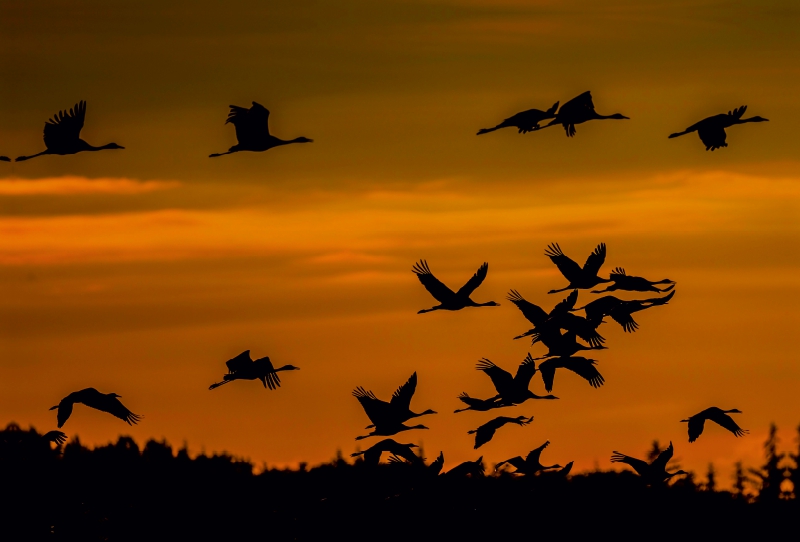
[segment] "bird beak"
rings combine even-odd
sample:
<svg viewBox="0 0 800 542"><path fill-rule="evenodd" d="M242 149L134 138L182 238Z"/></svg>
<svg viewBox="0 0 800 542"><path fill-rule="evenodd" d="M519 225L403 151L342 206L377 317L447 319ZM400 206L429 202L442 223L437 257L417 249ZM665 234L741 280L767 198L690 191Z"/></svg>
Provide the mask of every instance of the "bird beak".
<svg viewBox="0 0 800 542"><path fill-rule="evenodd" d="M52 407L48 410L54 410L58 408L58 405Z"/></svg>

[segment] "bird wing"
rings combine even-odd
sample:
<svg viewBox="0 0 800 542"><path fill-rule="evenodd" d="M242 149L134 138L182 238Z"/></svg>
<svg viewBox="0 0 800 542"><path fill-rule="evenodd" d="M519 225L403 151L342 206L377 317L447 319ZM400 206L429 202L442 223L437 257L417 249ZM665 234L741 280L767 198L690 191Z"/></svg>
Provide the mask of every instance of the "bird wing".
<svg viewBox="0 0 800 542"><path fill-rule="evenodd" d="M500 462L496 464L495 469L499 469L502 465L506 464L510 464L518 470L524 468L526 462L527 461L520 456L517 456Z"/></svg>
<svg viewBox="0 0 800 542"><path fill-rule="evenodd" d="M689 442L695 442L702 433L704 428L705 417L701 415L697 415L689 418L688 424L688 428Z"/></svg>
<svg viewBox="0 0 800 542"><path fill-rule="evenodd" d="M526 456L525 461L527 463L540 463L540 457L542 452L550 443L550 441L546 441L543 445L533 450Z"/></svg>
<svg viewBox="0 0 800 542"><path fill-rule="evenodd" d="M712 150L721 147L726 146L726 133L724 127L714 124L707 125L703 125L698 131L698 134L702 142L707 148Z"/></svg>
<svg viewBox="0 0 800 542"><path fill-rule="evenodd" d="M494 435L496 429L504 424L505 422L500 423L499 426L496 422L501 418L496 418L480 426L475 430L470 433L475 433L475 440L474 449L477 449L491 440Z"/></svg>
<svg viewBox="0 0 800 542"><path fill-rule="evenodd" d="M564 277L572 283L574 280L578 280L581 275L581 267L573 260L565 255L557 243L550 244L545 252L545 253L557 267Z"/></svg>
<svg viewBox="0 0 800 542"><path fill-rule="evenodd" d="M231 374L246 368L252 366L253 361L250 356L250 350L246 350L235 357L225 362Z"/></svg>
<svg viewBox="0 0 800 542"><path fill-rule="evenodd" d="M237 140L241 143L251 142L269 135L268 118L269 120L269 111L264 107L256 102L252 102L252 107L248 109L243 107L230 105L230 111L226 123L234 124Z"/></svg>
<svg viewBox="0 0 800 542"><path fill-rule="evenodd" d="M422 459L413 452L410 445L406 444L402 444L390 439L390 441L387 445L387 449L393 454L404 459L413 464L422 464Z"/></svg>
<svg viewBox="0 0 800 542"><path fill-rule="evenodd" d="M584 264L583 269L586 273L590 273L592 275L596 275L599 271L605 260L606 256L606 247L605 243L600 243L589 256Z"/></svg>
<svg viewBox="0 0 800 542"><path fill-rule="evenodd" d="M626 306L618 306L610 312L611 318L622 326L625 332L634 332L639 327L628 310L625 310Z"/></svg>
<svg viewBox="0 0 800 542"><path fill-rule="evenodd" d="M489 376L498 392L502 395L504 390L507 390L514 385L514 380L511 374L495 365L494 363L484 357L476 366L476 369L483 371Z"/></svg>
<svg viewBox="0 0 800 542"><path fill-rule="evenodd" d="M522 313L525 318L535 326L541 325L548 318L548 313L538 306L526 300L515 290L510 290L507 299L516 305Z"/></svg>
<svg viewBox="0 0 800 542"><path fill-rule="evenodd" d="M60 111L49 120L46 123L44 127L44 139L45 145L49 148L54 145L56 146L64 141L77 140L84 125L86 106L86 101L81 101L68 111Z"/></svg>
<svg viewBox="0 0 800 542"><path fill-rule="evenodd" d="M251 362L260 369L264 369L260 377L267 388L274 390L281 385L280 379L269 357L264 357Z"/></svg>
<svg viewBox="0 0 800 542"><path fill-rule="evenodd" d="M536 371L536 366L535 361L529 353L519 366L515 375L514 381L519 383L520 386L528 387L531 379Z"/></svg>
<svg viewBox="0 0 800 542"><path fill-rule="evenodd" d="M596 388L604 384L604 379L595 366L596 360L573 356L568 358L561 358L561 367L570 370L588 381L592 387Z"/></svg>
<svg viewBox="0 0 800 542"><path fill-rule="evenodd" d="M124 421L130 425L135 424L141 419L141 416L134 414L121 403L118 398L97 392L94 394L87 394L82 397L80 402L90 407L110 414Z"/></svg>
<svg viewBox="0 0 800 542"><path fill-rule="evenodd" d="M669 445L665 450L660 453L656 459L652 462L651 466L655 468L659 471L665 470L668 463L673 456L674 452L674 447L671 441Z"/></svg>
<svg viewBox="0 0 800 542"><path fill-rule="evenodd" d="M745 112L748 106L744 105L734 109L733 110L728 112L728 116L732 118L737 120L741 118Z"/></svg>
<svg viewBox="0 0 800 542"><path fill-rule="evenodd" d="M549 394L553 388L554 377L557 366L556 358L551 358L540 363L538 369L542 378L546 390Z"/></svg>
<svg viewBox="0 0 800 542"><path fill-rule="evenodd" d="M563 104L558 112L558 116L563 116L570 117L578 115L585 115L586 113L595 110L590 91L587 91Z"/></svg>
<svg viewBox="0 0 800 542"><path fill-rule="evenodd" d="M59 446L63 444L67 439L66 434L62 432L57 430L53 430L46 433L42 435L42 439L48 442L52 442Z"/></svg>
<svg viewBox="0 0 800 542"><path fill-rule="evenodd" d="M436 278L431 272L425 260L421 260L413 266L412 270L417 276L419 280L426 289L435 299L441 303L446 303L452 300L456 295L453 291Z"/></svg>
<svg viewBox="0 0 800 542"><path fill-rule="evenodd" d="M708 418L731 432L738 437L744 435L747 431L740 428L736 422L727 414L720 410L719 410L708 416Z"/></svg>
<svg viewBox="0 0 800 542"><path fill-rule="evenodd" d="M488 271L488 263L484 262L475 273L456 293L457 296L469 297L479 285L483 282L487 275Z"/></svg>
<svg viewBox="0 0 800 542"><path fill-rule="evenodd" d="M578 293L577 289L571 292L567 297L560 302L556 304L552 310L550 311L549 316L553 316L566 313L575 307L578 297Z"/></svg>
<svg viewBox="0 0 800 542"><path fill-rule="evenodd" d="M610 462L621 462L630 465L640 476L645 476L649 469L650 465L645 461L622 454L620 452L614 451Z"/></svg>
<svg viewBox="0 0 800 542"><path fill-rule="evenodd" d="M440 453L436 460L435 460L428 466L429 470L435 474L433 475L438 475L441 471L443 467L444 463L444 459L443 452L440 451Z"/></svg>
<svg viewBox="0 0 800 542"><path fill-rule="evenodd" d="M391 406L402 410L406 410L410 409L410 403L415 391L417 383L417 374L415 371L404 385L402 385L394 392L390 401Z"/></svg>
<svg viewBox="0 0 800 542"><path fill-rule="evenodd" d="M352 393L359 401L368 417L373 424L378 425L382 425L386 422L386 418L389 404L377 398L372 391L368 391L361 387L357 387Z"/></svg>
<svg viewBox="0 0 800 542"><path fill-rule="evenodd" d="M600 346L605 340L597 331L595 326L585 318L571 313L567 313L556 319L557 325L561 328L565 329L570 332L574 332L579 337L594 347Z"/></svg>

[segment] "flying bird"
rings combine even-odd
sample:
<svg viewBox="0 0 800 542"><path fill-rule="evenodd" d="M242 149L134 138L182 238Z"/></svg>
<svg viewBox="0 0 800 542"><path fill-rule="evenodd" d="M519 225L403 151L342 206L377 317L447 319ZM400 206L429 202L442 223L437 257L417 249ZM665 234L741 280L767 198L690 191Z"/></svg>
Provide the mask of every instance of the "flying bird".
<svg viewBox="0 0 800 542"><path fill-rule="evenodd" d="M423 461L410 449L418 447L416 444L402 444L397 442L392 439L384 439L365 450L357 452L351 454L351 457L363 456L364 461L368 465L378 465L382 452L388 452L393 455L401 457L412 463L420 463Z"/></svg>
<svg viewBox="0 0 800 542"><path fill-rule="evenodd" d="M606 258L606 247L605 243L600 243L588 257L583 267L581 267L573 260L565 255L557 243L549 245L545 253L557 267L562 274L569 282L567 286L560 289L547 291L550 294L572 289L589 289L594 287L601 283L606 283L611 281L611 279L602 279L597 275Z"/></svg>
<svg viewBox="0 0 800 542"><path fill-rule="evenodd" d="M0 156L0 161L10 162L11 161L9 157L5 156Z"/></svg>
<svg viewBox="0 0 800 542"><path fill-rule="evenodd" d="M561 465L557 464L547 466L541 465L540 458L542 452L550 443L549 439L541 446L531 451L524 459L520 455L497 463L495 467L496 471L500 469L503 465L508 464L516 468L515 473L526 475L533 475L541 471L553 469L562 469Z"/></svg>
<svg viewBox="0 0 800 542"><path fill-rule="evenodd" d="M17 162L28 160L32 158L47 154L64 155L74 154L85 151L96 151L110 149L125 149L116 143L110 143L96 148L80 138L80 133L84 125L86 110L86 101L81 101L68 111L60 111L44 124L44 142L47 150L28 156L22 156L15 158Z"/></svg>
<svg viewBox="0 0 800 542"><path fill-rule="evenodd" d="M504 121L492 128L480 129L476 135L481 135L487 133L506 127L513 127L518 129L518 133L526 133L541 129L538 123L543 120L555 118L555 114L560 102L556 102L551 108L546 111L542 111L537 109L531 109L516 114L504 120Z"/></svg>
<svg viewBox="0 0 800 542"><path fill-rule="evenodd" d="M615 321L620 324L625 332L635 332L639 327L637 322L633 319L632 314L652 307L666 304L673 298L675 291L673 290L666 296L659 298L653 298L641 300L622 300L613 296L604 296L592 301L583 307L572 309L573 310L585 310L586 318L593 324L599 325L603 320L605 316L609 316Z"/></svg>
<svg viewBox="0 0 800 542"><path fill-rule="evenodd" d="M383 426L403 423L412 418L437 413L433 410L428 409L420 413L416 413L410 410L410 403L417 387L417 374L415 371L405 384L401 385L393 394L389 402L378 399L372 391L368 391L361 387L354 389L353 394L359 401L368 416L373 423L367 426L367 429L377 426Z"/></svg>
<svg viewBox="0 0 800 542"><path fill-rule="evenodd" d="M488 263L484 263L472 277L455 293L435 277L431 272L425 260L421 260L413 266L412 270L426 289L440 304L431 308L418 311L419 314L441 309L453 311L462 309L466 307L499 306L497 302L475 303L469 296L479 287L486 277L488 270Z"/></svg>
<svg viewBox="0 0 800 542"><path fill-rule="evenodd" d="M485 467L483 463L483 455L474 461L466 461L449 470L449 471L444 474L449 477L463 477L467 476L474 477L483 477L485 472Z"/></svg>
<svg viewBox="0 0 800 542"><path fill-rule="evenodd" d="M608 349L604 345L588 346L582 344L577 341L577 335L573 332L562 333L558 330L548 330L547 332L539 333L534 333L530 335L532 339L532 345L537 342L541 342L548 347L548 352L544 355L533 359L538 360L554 357L569 357L581 351Z"/></svg>
<svg viewBox="0 0 800 542"><path fill-rule="evenodd" d="M610 462L620 462L628 464L640 475L644 482L648 484L661 483L675 476L688 473L682 470L679 470L669 474L666 470L667 465L674 453L674 449L671 441L669 447L660 453L651 463L622 454L620 452L614 451Z"/></svg>
<svg viewBox="0 0 800 542"><path fill-rule="evenodd" d="M223 381L212 384L209 388L211 390L235 380L260 380L265 388L274 389L281 386L281 382L277 373L281 371L298 370L301 368L291 365L285 365L276 369L273 365L269 357L252 360L250 356L250 350L246 350L237 356L225 362L230 372L223 376Z"/></svg>
<svg viewBox="0 0 800 542"><path fill-rule="evenodd" d="M595 110L590 91L587 91L563 104L553 120L543 128L559 124L563 126L568 137L573 137L576 132L575 125L592 120L613 119L620 120L629 118L619 113L606 116L598 114Z"/></svg>
<svg viewBox="0 0 800 542"><path fill-rule="evenodd" d="M88 388L71 393L61 400L59 404L50 408L51 411L57 409L57 414L58 428L61 429L72 413L74 403L81 403L94 409L109 413L131 425L137 423L141 418L141 416L134 414L121 403L118 398L121 397L115 393L104 394L93 388Z"/></svg>
<svg viewBox="0 0 800 542"><path fill-rule="evenodd" d="M457 398L468 406L465 408L455 410L454 413L457 413L469 410L482 411L487 411L493 409L512 405L503 403L498 397L493 397L489 399L485 399L473 398L463 391Z"/></svg>
<svg viewBox="0 0 800 542"><path fill-rule="evenodd" d="M242 151L262 152L275 147L295 143L306 143L314 141L305 137L300 137L290 140L282 140L270 134L268 125L270 112L264 107L256 102L252 102L252 107L248 108L232 105L225 124L230 123L234 125L236 136L238 143L230 148L227 152L212 154L208 157L216 157Z"/></svg>
<svg viewBox="0 0 800 542"><path fill-rule="evenodd" d="M498 394L498 398L506 405L520 404L529 399L559 399L553 395L539 396L528 389L530 381L536 370L535 363L529 353L519 366L515 376L502 369L489 360L484 358L477 363L476 369L484 372L489 376Z"/></svg>
<svg viewBox="0 0 800 542"><path fill-rule="evenodd" d="M691 126L682 132L674 133L668 136L674 138L696 131L703 144L706 146L706 150L713 150L723 147L727 147L725 129L737 124L742 124L752 122L764 122L769 120L759 116L743 119L742 117L748 106L742 106L724 114L719 114L706 118Z"/></svg>
<svg viewBox="0 0 800 542"><path fill-rule="evenodd" d="M616 267L610 274L609 278L612 283L603 290L592 290L592 293L602 293L619 290L627 291L646 292L650 291L660 293L664 293L672 290L675 286L676 282L669 279L665 279L658 281L650 281L641 277L627 275L623 267ZM669 284L670 286L660 289L655 286L661 284Z"/></svg>
<svg viewBox="0 0 800 542"><path fill-rule="evenodd" d="M585 318L572 314L578 295L577 289L560 302L548 313L536 305L527 301L515 290L511 290L506 298L519 308L528 321L534 324L533 328L513 339L517 339L529 336L533 337L532 345L541 340L543 336L561 337L561 329L573 332L594 347L600 346L604 339L596 330L599 324L593 324Z"/></svg>
<svg viewBox="0 0 800 542"><path fill-rule="evenodd" d="M597 388L603 385L604 379L595 366L596 360L579 357L556 357L544 361L539 364L539 370L547 392L551 392L553 388L553 383L556 369L563 368L571 371L585 379L593 388Z"/></svg>
<svg viewBox="0 0 800 542"><path fill-rule="evenodd" d="M728 414L733 413L741 413L739 409L723 410L717 407L710 407L686 419L680 421L683 422L688 422L689 443L694 442L703 432L705 420L709 420L714 422L731 432L737 437L745 435L750 431L741 429L738 425Z"/></svg>
<svg viewBox="0 0 800 542"><path fill-rule="evenodd" d="M401 458L395 455L391 455L388 460L390 465L406 467L406 468L411 467L427 476L434 478L438 477L444 465L444 456L442 451L438 457L428 465L424 465L424 460L416 460L412 462Z"/></svg>
<svg viewBox="0 0 800 542"><path fill-rule="evenodd" d="M475 442L474 449L477 449L492 439L497 429L502 427L507 424L511 423L516 424L521 426L529 424L533 421L533 417L526 418L525 416L519 416L514 418L502 416L499 416L480 426L477 429L468 431L468 434L475 434Z"/></svg>

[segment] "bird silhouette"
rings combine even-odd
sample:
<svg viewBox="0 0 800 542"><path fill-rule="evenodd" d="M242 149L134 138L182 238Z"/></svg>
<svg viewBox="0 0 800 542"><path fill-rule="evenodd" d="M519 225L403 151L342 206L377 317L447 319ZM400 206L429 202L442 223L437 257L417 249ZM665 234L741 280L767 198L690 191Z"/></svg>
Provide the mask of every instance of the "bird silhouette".
<svg viewBox="0 0 800 542"><path fill-rule="evenodd" d="M417 385L417 375L415 371L405 384L401 385L393 394L389 402L383 401L377 398L372 391L367 391L362 386L355 389L352 394L359 400L367 415L373 423L365 428L369 429L376 426L383 426L397 424L405 422L412 418L430 414L437 414L434 410L428 409L420 413L416 413L410 410L410 403Z"/></svg>
<svg viewBox="0 0 800 542"><path fill-rule="evenodd" d="M410 449L418 447L416 444L401 444L392 439L384 439L365 450L357 452L351 454L351 457L363 456L365 464L374 466L379 463L380 457L383 452L388 452L393 455L401 457L412 463L422 463L422 460Z"/></svg>
<svg viewBox="0 0 800 542"><path fill-rule="evenodd" d="M468 434L475 434L475 442L474 449L477 449L492 439L497 429L502 427L507 424L511 423L516 424L521 426L529 424L533 421L533 417L526 418L525 416L519 416L514 418L502 416L499 416L480 426L477 429L468 431Z"/></svg>
<svg viewBox="0 0 800 542"><path fill-rule="evenodd" d="M614 451L610 462L620 462L628 464L638 473L645 483L650 484L661 483L675 476L688 473L682 470L679 470L669 474L666 469L668 463L673 456L674 450L671 441L669 447L660 453L651 463L622 454L618 451Z"/></svg>
<svg viewBox="0 0 800 542"><path fill-rule="evenodd" d="M209 390L214 389L235 380L260 380L265 388L274 389L281 386L281 382L277 373L281 371L298 370L301 368L291 365L285 365L276 369L273 365L269 357L252 360L250 356L250 350L247 350L225 362L230 372L223 376L223 381L218 382L209 386Z"/></svg>
<svg viewBox="0 0 800 542"><path fill-rule="evenodd" d="M560 102L556 102L551 108L546 111L542 111L537 109L531 109L516 114L504 120L504 121L492 128L481 129L477 132L477 136L507 127L513 127L518 129L518 133L526 133L538 130L541 128L538 123L543 120L555 118L555 114Z"/></svg>
<svg viewBox="0 0 800 542"><path fill-rule="evenodd" d="M587 91L565 103L560 109L553 120L542 128L560 124L563 126L568 137L573 137L576 132L575 125L592 120L613 119L627 119L629 118L619 113L606 116L598 114L595 110L590 91Z"/></svg>
<svg viewBox="0 0 800 542"><path fill-rule="evenodd" d="M682 132L674 133L668 136L673 138L688 134L692 132L697 131L699 137L708 150L713 151L722 147L727 147L725 129L737 124L742 124L752 122L764 122L769 120L759 116L743 119L742 117L748 106L742 106L724 114L719 114L704 119L689 127Z"/></svg>
<svg viewBox="0 0 800 542"><path fill-rule="evenodd" d="M466 307L499 306L497 302L491 301L484 303L476 303L469 297L485 279L488 271L488 263L484 263L472 277L455 293L432 274L425 260L421 260L413 266L412 270L426 289L441 304L431 308L418 311L419 314L441 309L453 311L462 309Z"/></svg>
<svg viewBox="0 0 800 542"><path fill-rule="evenodd" d="M0 161L10 162L12 160L9 157L5 156L0 156Z"/></svg>
<svg viewBox="0 0 800 542"><path fill-rule="evenodd" d="M528 389L530 381L536 370L535 363L529 353L519 366L515 376L500 368L488 359L484 358L477 363L476 369L484 372L489 376L498 393L497 397L506 405L520 404L529 399L559 399L553 395L539 396Z"/></svg>
<svg viewBox="0 0 800 542"><path fill-rule="evenodd" d="M542 452L550 443L549 439L541 446L532 450L524 459L520 456L513 457L509 459L497 463L495 467L496 471L500 469L503 465L508 464L516 468L515 473L526 475L533 475L543 470L558 469L563 468L558 463L550 466L541 465L540 458Z"/></svg>
<svg viewBox="0 0 800 542"><path fill-rule="evenodd" d="M581 351L608 349L604 345L590 346L582 344L577 341L577 335L573 332L562 333L558 330L549 330L548 332L530 334L532 341L532 345L537 342L541 342L548 347L548 352L544 355L533 359L538 361L552 357L569 357Z"/></svg>
<svg viewBox="0 0 800 542"><path fill-rule="evenodd" d="M560 289L547 291L549 294L556 293L571 289L589 289L594 287L601 283L606 283L611 281L611 279L602 279L597 275L606 258L606 247L605 243L600 243L588 257L583 267L580 267L576 262L565 255L557 243L549 245L545 253L557 267L562 274L569 282L568 286Z"/></svg>
<svg viewBox="0 0 800 542"><path fill-rule="evenodd" d="M689 443L694 442L703 432L705 420L711 420L729 431L737 437L745 435L750 431L741 429L736 422L727 414L734 413L741 413L739 409L723 410L717 407L710 407L686 419L680 421L683 422L688 422Z"/></svg>
<svg viewBox="0 0 800 542"><path fill-rule="evenodd" d="M134 414L121 403L118 398L121 397L115 393L104 394L93 388L88 388L71 393L61 400L59 404L50 408L51 411L57 409L57 414L58 428L61 429L72 413L74 403L81 403L94 409L109 413L118 418L126 422L130 425L135 424L141 419L141 416Z"/></svg>
<svg viewBox="0 0 800 542"><path fill-rule="evenodd" d="M583 357L554 357L541 362L538 369L541 376L547 392L551 392L553 388L553 383L556 369L561 368L569 370L587 380L592 387L597 388L603 385L604 379L595 366L597 361Z"/></svg>
<svg viewBox="0 0 800 542"><path fill-rule="evenodd" d="M423 460L408 461L395 455L391 455L388 460L390 465L401 467L411 467L422 473L426 476L432 478L438 477L444 465L444 457L443 452L440 452L439 456L432 462L428 465L425 465Z"/></svg>
<svg viewBox="0 0 800 542"><path fill-rule="evenodd" d="M482 411L487 411L493 409L512 405L503 403L498 397L493 397L489 399L480 399L471 397L467 393L463 392L457 397L468 406L465 408L455 410L454 413L457 413L469 410Z"/></svg>
<svg viewBox="0 0 800 542"><path fill-rule="evenodd" d="M587 320L594 324L598 325L603 322L604 316L609 316L615 321L622 326L625 332L634 332L639 327L637 322L633 319L632 314L639 311L652 307L666 304L673 298L675 291L673 290L666 296L659 298L653 298L641 300L622 300L613 296L604 296L592 301L583 307L575 308L571 310L584 310L586 315Z"/></svg>
<svg viewBox="0 0 800 542"><path fill-rule="evenodd" d="M563 477L567 477L570 473L574 463L574 461L571 461L568 463L563 467L555 473L555 474L559 475Z"/></svg>
<svg viewBox="0 0 800 542"><path fill-rule="evenodd" d="M483 463L483 455L474 461L466 461L449 470L445 475L452 478L459 477L464 477L468 476L473 477L483 477L485 472L485 467Z"/></svg>
<svg viewBox="0 0 800 542"><path fill-rule="evenodd" d="M96 151L110 149L125 149L116 143L110 143L96 148L80 138L80 133L84 125L86 110L86 101L81 101L68 111L60 111L44 124L44 142L47 150L28 156L22 156L15 158L17 162L28 160L32 158L47 154L64 155L74 154L85 151Z"/></svg>
<svg viewBox="0 0 800 542"><path fill-rule="evenodd" d="M676 282L669 279L665 279L658 281L650 281L641 277L627 275L624 268L616 267L610 274L610 281L613 283L602 290L592 290L592 293L602 293L619 290L628 291L646 292L650 291L660 293L664 293L672 290L675 286ZM655 288L659 284L668 284L671 285L663 289Z"/></svg>
<svg viewBox="0 0 800 542"><path fill-rule="evenodd" d="M248 108L232 105L225 124L230 123L234 125L236 136L238 143L230 148L227 152L212 154L208 157L216 157L242 151L262 152L275 147L295 143L306 143L314 141L305 137L300 137L290 140L282 140L270 134L268 125L270 112L264 107L256 102L252 102L252 107Z"/></svg>
<svg viewBox="0 0 800 542"><path fill-rule="evenodd" d="M578 293L575 289L570 295L559 303L548 313L536 305L527 301L515 290L511 290L506 298L515 304L534 327L513 339L518 339L529 336L533 337L532 344L536 343L546 335L553 337L560 334L561 329L573 332L592 346L600 346L604 339L596 330L599 324L594 325L585 318L575 315L571 312L574 307L578 297Z"/></svg>
<svg viewBox="0 0 800 542"><path fill-rule="evenodd" d="M67 439L67 435L61 431L55 430L46 433L40 438L49 443L53 443L57 446L61 446Z"/></svg>

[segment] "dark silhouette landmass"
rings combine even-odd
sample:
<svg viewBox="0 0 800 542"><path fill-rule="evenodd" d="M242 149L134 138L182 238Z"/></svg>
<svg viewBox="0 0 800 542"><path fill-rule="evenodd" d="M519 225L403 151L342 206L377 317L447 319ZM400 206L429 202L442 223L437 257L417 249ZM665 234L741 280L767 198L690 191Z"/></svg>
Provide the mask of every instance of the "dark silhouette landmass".
<svg viewBox="0 0 800 542"><path fill-rule="evenodd" d="M89 407L105 412L109 413L131 425L137 423L141 418L141 416L134 414L121 403L118 398L121 397L115 393L104 394L93 388L88 388L71 393L60 401L58 405L51 407L50 410L57 410L57 417L58 427L62 428L65 423L72 413L74 404L81 403Z"/></svg>
<svg viewBox="0 0 800 542"><path fill-rule="evenodd" d="M437 310L447 310L454 311L468 307L499 306L499 304L493 301L482 303L476 303L470 297L474 290L478 288L487 276L488 270L488 263L484 263L472 277L455 293L435 277L431 272L425 260L421 260L413 266L412 270L426 289L440 304L429 309L423 309L417 312L420 314Z"/></svg>
<svg viewBox="0 0 800 542"><path fill-rule="evenodd" d="M526 133L541 129L538 123L543 120L555 118L555 114L560 102L556 102L553 106L546 111L542 111L537 109L531 109L516 114L504 120L504 121L492 128L480 129L476 135L480 135L495 131L502 128L509 127L513 127L518 129L518 133Z"/></svg>
<svg viewBox="0 0 800 542"><path fill-rule="evenodd" d="M87 151L97 151L109 149L125 149L116 143L111 143L98 147L93 146L80 138L80 133L84 125L86 110L86 101L81 101L68 111L60 111L45 123L44 130L44 142L47 150L28 156L22 156L15 158L17 162L24 161L47 154L66 155Z"/></svg>
<svg viewBox="0 0 800 542"><path fill-rule="evenodd" d="M713 151L722 147L727 147L725 129L737 124L741 124L753 122L766 122L768 119L758 116L743 119L742 117L748 106L742 106L726 113L708 117L700 121L681 132L671 134L668 138L673 138L688 134L692 132L697 131L699 137L708 150Z"/></svg>
<svg viewBox="0 0 800 542"><path fill-rule="evenodd" d="M268 125L270 112L264 106L252 101L252 107L248 108L232 105L226 122L234 125L236 135L238 143L230 148L227 152L212 154L208 157L217 157L241 151L263 152L275 147L295 143L306 143L314 141L305 137L300 137L290 140L282 140L270 134Z"/></svg>
<svg viewBox="0 0 800 542"><path fill-rule="evenodd" d="M708 482L698 483L691 473L672 482L647 485L636 473L601 470L577 475L562 470L517 476L503 471L481 476L478 462L439 477L445 456L427 465L417 458L377 465L360 459L350 464L341 457L310 469L303 463L297 470L266 468L256 475L253 463L225 454L191 456L186 448L175 450L165 442L150 440L141 447L130 437L121 437L114 443L89 449L73 436L67 444L54 449L38 432L11 425L0 432L0 477L4 494L3 538L7 540L106 541L179 540L287 540L312 541L353 538L353 533L362 532L383 540L511 540L548 537L563 539L604 536L619 540L659 539L762 539L768 535L792 538L800 508L800 499L794 499L800 484L786 484L800 479L800 448L788 455L779 453L774 429L765 447L765 464L756 469L737 467L732 491L719 491L715 486L715 472L710 468Z"/></svg>

